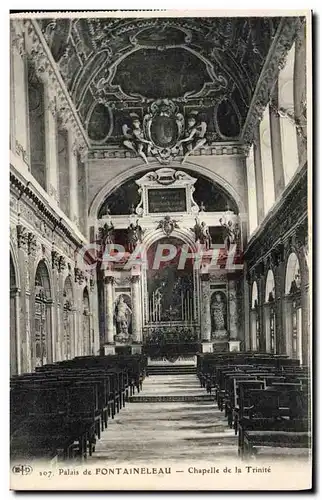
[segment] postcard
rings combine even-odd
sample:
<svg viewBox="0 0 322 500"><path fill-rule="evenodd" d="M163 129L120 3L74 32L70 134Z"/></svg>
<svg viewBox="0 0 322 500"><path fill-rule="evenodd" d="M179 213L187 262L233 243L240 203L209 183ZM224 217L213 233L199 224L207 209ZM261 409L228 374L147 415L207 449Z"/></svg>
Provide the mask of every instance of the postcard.
<svg viewBox="0 0 322 500"><path fill-rule="evenodd" d="M312 219L312 40L310 11L231 11L166 11L45 12L10 14L10 484L11 490L127 490L176 491L310 490L312 486L312 342L311 249Z"/></svg>

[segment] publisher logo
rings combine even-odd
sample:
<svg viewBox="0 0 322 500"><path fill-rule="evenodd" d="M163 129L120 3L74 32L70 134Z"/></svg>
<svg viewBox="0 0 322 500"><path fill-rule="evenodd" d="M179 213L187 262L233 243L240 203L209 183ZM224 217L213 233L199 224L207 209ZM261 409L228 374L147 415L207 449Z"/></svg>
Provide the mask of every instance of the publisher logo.
<svg viewBox="0 0 322 500"><path fill-rule="evenodd" d="M31 474L33 470L31 466L29 465L16 465L12 467L12 472L17 475L27 475Z"/></svg>

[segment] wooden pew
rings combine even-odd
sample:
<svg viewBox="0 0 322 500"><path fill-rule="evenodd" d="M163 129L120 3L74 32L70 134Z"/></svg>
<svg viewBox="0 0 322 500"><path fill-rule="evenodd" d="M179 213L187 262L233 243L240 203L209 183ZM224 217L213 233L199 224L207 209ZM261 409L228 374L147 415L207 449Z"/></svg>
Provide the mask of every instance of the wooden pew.
<svg viewBox="0 0 322 500"><path fill-rule="evenodd" d="M257 389L251 390L245 395L241 393L241 412L239 422L239 453L243 456L254 455L259 447L274 447L305 448L309 446L310 440L307 398L307 393L299 388L279 387L261 390Z"/></svg>
<svg viewBox="0 0 322 500"><path fill-rule="evenodd" d="M58 456L62 458L70 458L74 457L87 458L87 449L90 454L94 451L96 439L100 438L101 430L107 426L108 416L113 417L125 404L129 394L131 383L130 379L134 378L134 383L138 380L139 390L141 389L146 361L143 356L121 357L116 356L102 357L83 357L56 363L39 368L35 373L12 377L11 382L11 449L13 455Z"/></svg>

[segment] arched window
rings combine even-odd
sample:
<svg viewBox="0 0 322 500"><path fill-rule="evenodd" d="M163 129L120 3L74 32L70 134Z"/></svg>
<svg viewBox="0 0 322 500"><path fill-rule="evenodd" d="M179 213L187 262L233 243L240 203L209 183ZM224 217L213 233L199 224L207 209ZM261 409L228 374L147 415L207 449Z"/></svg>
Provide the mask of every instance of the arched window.
<svg viewBox="0 0 322 500"><path fill-rule="evenodd" d="M256 281L254 281L252 287L251 311L251 350L258 351L260 348L260 332L259 309L259 302L258 289Z"/></svg>
<svg viewBox="0 0 322 500"><path fill-rule="evenodd" d="M294 119L294 72L295 50L295 42L287 55L286 64L279 74L278 83L278 104L280 120L282 151L283 162L285 181L286 186L288 184L299 165L297 137L296 127Z"/></svg>
<svg viewBox="0 0 322 500"><path fill-rule="evenodd" d="M47 267L44 261L40 261L38 265L35 277L34 315L34 330L32 333L33 363L35 367L44 365L51 361L51 322L50 315L51 295L51 291L49 275Z"/></svg>
<svg viewBox="0 0 322 500"><path fill-rule="evenodd" d="M301 276L299 262L295 253L291 253L289 256L286 269L285 282L285 322L286 348L287 352L292 358L299 359L302 363L302 320L301 297Z"/></svg>
<svg viewBox="0 0 322 500"><path fill-rule="evenodd" d="M92 337L91 331L90 312L90 304L88 290L85 286L83 293L83 355L89 355L93 354L93 344L94 340Z"/></svg>
<svg viewBox="0 0 322 500"><path fill-rule="evenodd" d="M261 153L262 169L263 177L264 199L264 207L265 215L273 205L275 201L274 176L273 172L272 153L271 143L270 126L270 121L269 106L267 106L264 112L262 120L260 124L260 143Z"/></svg>
<svg viewBox="0 0 322 500"><path fill-rule="evenodd" d="M58 121L57 128L57 153L58 157L59 177L59 192L60 208L69 218L70 214L70 185L69 162L69 155L68 136L68 131L62 128Z"/></svg>
<svg viewBox="0 0 322 500"><path fill-rule="evenodd" d="M74 349L74 339L73 316L73 291L71 279L68 275L64 285L63 298L63 336L62 355L62 359L70 359L73 357Z"/></svg>
<svg viewBox="0 0 322 500"><path fill-rule="evenodd" d="M44 86L37 76L34 66L30 63L28 65L28 100L29 122L30 157L31 173L43 188L46 190L47 184L46 159L45 124L45 109Z"/></svg>
<svg viewBox="0 0 322 500"><path fill-rule="evenodd" d="M264 322L266 333L266 351L272 353L276 353L276 324L275 301L275 281L273 273L271 269L270 269L267 274L265 292L264 320Z"/></svg>

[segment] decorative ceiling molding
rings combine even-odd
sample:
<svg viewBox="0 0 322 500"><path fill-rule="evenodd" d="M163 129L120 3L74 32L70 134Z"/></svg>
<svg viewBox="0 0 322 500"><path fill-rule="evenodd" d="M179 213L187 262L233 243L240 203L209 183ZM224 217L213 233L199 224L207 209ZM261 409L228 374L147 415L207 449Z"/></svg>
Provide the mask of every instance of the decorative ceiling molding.
<svg viewBox="0 0 322 500"><path fill-rule="evenodd" d="M71 127L80 151L84 155L88 149L89 143L87 136L65 84L61 76L57 70L57 66L47 45L46 41L36 20L30 19L26 19L22 21L12 21L13 25L17 23L23 23L26 40L26 52L34 65L37 75L43 80L45 79L48 84L53 103L48 103L51 107L59 116L64 126Z"/></svg>
<svg viewBox="0 0 322 500"><path fill-rule="evenodd" d="M273 41L271 45L264 65L257 83L250 106L243 129L241 136L241 140L250 147L254 138L254 131L261 120L265 109L269 101L280 71L284 66L288 52L292 46L297 34L300 30L304 21L298 17L282 18Z"/></svg>
<svg viewBox="0 0 322 500"><path fill-rule="evenodd" d="M213 145L201 148L193 152L190 156L232 156L230 155L239 156L246 156L248 151L248 147L238 143L232 144L227 143L219 144L218 143ZM137 155L133 152L126 150L108 148L102 148L100 149L91 149L88 154L88 159L95 159L118 158L137 158ZM178 161L182 161L182 156L176 158ZM148 158L153 157L153 155L148 155Z"/></svg>

